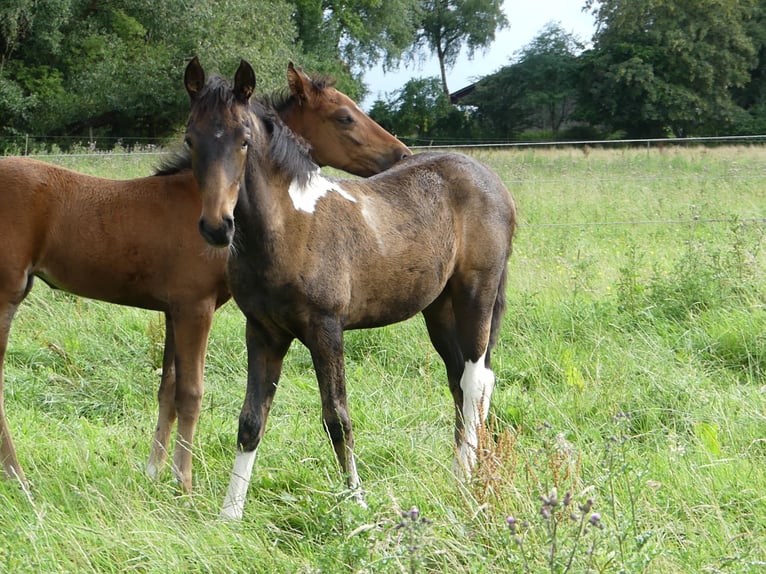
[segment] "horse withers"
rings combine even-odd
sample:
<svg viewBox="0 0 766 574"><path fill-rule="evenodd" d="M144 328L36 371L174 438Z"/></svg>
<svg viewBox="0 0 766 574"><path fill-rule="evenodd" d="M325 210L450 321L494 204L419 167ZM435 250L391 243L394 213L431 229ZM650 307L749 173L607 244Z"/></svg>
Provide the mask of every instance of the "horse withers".
<svg viewBox="0 0 766 574"><path fill-rule="evenodd" d="M342 180L323 177L306 151L271 110L250 101L256 84L252 67L242 60L232 85L218 77L206 81L198 61L191 61L184 78L192 105L185 136L201 195L200 232L210 245L226 249L233 244L227 264L232 295L246 317L247 390L239 421L238 451L221 515L229 518L241 517L255 456L275 393L284 357L296 337L310 350L319 385L324 424L350 488L359 493L360 482L354 459L354 440L346 396L343 351L343 331L395 323L422 312L431 341L444 362L455 409L456 463L467 474L476 462L477 430L486 422L494 381L489 358L497 339L504 310L507 267L516 220L513 198L497 175L474 158L454 153L420 153L367 180Z"/></svg>
<svg viewBox="0 0 766 574"><path fill-rule="evenodd" d="M159 414L147 467L149 476L158 476L166 460L173 424L179 422L172 470L186 492L192 488L191 446L201 404L205 351L214 311L230 297L225 277L227 253L208 248L196 229L202 205L194 176L177 165L163 169L166 175L126 180L115 180L93 177L28 158L4 158L0 162L0 246L0 459L4 473L25 483L24 473L17 459L4 412L2 366L13 316L38 276L51 286L85 297L165 312L166 334L159 393ZM268 102L296 133L307 140L316 161L363 176L386 168L410 153L405 146L358 109L351 99L334 88L330 79L312 79L290 63L288 69L289 91L268 97ZM183 164L188 158L173 158Z"/></svg>

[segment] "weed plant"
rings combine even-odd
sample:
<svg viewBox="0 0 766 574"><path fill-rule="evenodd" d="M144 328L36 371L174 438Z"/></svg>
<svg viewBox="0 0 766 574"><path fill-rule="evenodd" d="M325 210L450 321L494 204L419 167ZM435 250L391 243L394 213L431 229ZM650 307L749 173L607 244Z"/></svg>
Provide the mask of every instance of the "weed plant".
<svg viewBox="0 0 766 574"><path fill-rule="evenodd" d="M231 302L217 313L209 346L204 404L194 448L195 494L182 496L167 470L155 483L143 471L155 418L164 324L157 313L93 302L37 285L16 315L5 365L5 408L32 491L27 494L10 481L0 481L0 572L470 572L762 572L766 566L766 334L764 243L766 150L758 147L667 148L482 151L475 154L499 172L518 202L521 223L509 269L508 310L493 361L497 379L488 432L482 432L474 480L460 484L452 473L453 409L442 366L419 318L382 329L347 333L345 344L350 408L355 427L358 465L370 509L361 509L347 492L321 424L318 392L308 352L296 343L290 351L256 465L243 521L229 524L217 518L234 455L238 414L245 388L244 321ZM96 157L55 159L71 168L112 177L136 177L150 173L156 156L103 154Z"/></svg>

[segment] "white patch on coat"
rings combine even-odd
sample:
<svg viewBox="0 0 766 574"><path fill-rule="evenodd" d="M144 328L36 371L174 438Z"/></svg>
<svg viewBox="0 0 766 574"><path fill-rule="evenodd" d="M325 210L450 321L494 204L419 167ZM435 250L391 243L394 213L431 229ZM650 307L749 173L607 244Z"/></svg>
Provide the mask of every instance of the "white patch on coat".
<svg viewBox="0 0 766 574"><path fill-rule="evenodd" d="M379 226L378 221L379 219L371 200L369 198L362 196L361 207L361 214L368 228L370 229L376 240L377 245L381 253L385 253L385 246L384 237Z"/></svg>
<svg viewBox="0 0 766 574"><path fill-rule="evenodd" d="M227 493L219 516L224 519L235 520L240 520L243 514L247 491L248 489L256 456L256 450L251 451L238 451L234 464Z"/></svg>
<svg viewBox="0 0 766 574"><path fill-rule="evenodd" d="M463 404L462 408L464 424L464 436L458 451L459 462L465 472L469 474L475 463L478 444L477 428L485 422L488 415L491 396L494 387L495 377L492 371L484 366L485 354L479 358L477 362L467 361L460 383L463 394Z"/></svg>
<svg viewBox="0 0 766 574"><path fill-rule="evenodd" d="M295 208L308 213L314 213L317 201L332 191L339 193L342 197L352 202L356 202L356 199L343 189L341 185L337 182L332 182L321 175L318 169L309 175L308 179L304 185L299 185L296 180L292 181L289 187L288 192Z"/></svg>

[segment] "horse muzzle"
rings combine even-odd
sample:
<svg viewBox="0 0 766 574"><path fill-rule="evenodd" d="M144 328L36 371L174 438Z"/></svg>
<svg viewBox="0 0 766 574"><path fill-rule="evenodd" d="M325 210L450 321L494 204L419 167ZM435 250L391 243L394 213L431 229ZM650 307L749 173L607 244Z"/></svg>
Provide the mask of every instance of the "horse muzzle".
<svg viewBox="0 0 766 574"><path fill-rule="evenodd" d="M199 230L201 235L209 245L219 248L225 248L230 246L233 239L235 227L233 217L229 216L224 216L220 224L215 226L211 224L204 218L199 219Z"/></svg>

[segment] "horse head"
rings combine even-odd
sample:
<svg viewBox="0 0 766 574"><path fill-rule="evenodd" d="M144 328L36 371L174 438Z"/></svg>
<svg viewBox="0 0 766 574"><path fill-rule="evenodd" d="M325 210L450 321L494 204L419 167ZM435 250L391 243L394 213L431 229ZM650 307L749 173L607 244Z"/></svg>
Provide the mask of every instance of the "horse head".
<svg viewBox="0 0 766 574"><path fill-rule="evenodd" d="M313 79L289 62L288 69L288 83L293 103L288 111L288 124L300 126L299 132L308 140L314 142L311 152L315 162L319 165L332 165L359 176L366 177L376 174L387 169L400 160L411 155L411 151L394 136L384 129L371 118L349 97L333 87L334 81L327 78Z"/></svg>
<svg viewBox="0 0 766 574"><path fill-rule="evenodd" d="M259 122L252 121L250 103L255 87L255 74L250 64L242 59L236 72L233 87L220 77L212 77L207 82L199 60L195 57L188 64L184 75L185 86L191 101L191 111L183 142L191 156L192 168L202 197L202 213L199 223L200 233L211 246L227 247L231 244L234 233L234 211L247 163L248 152L262 129Z"/></svg>

